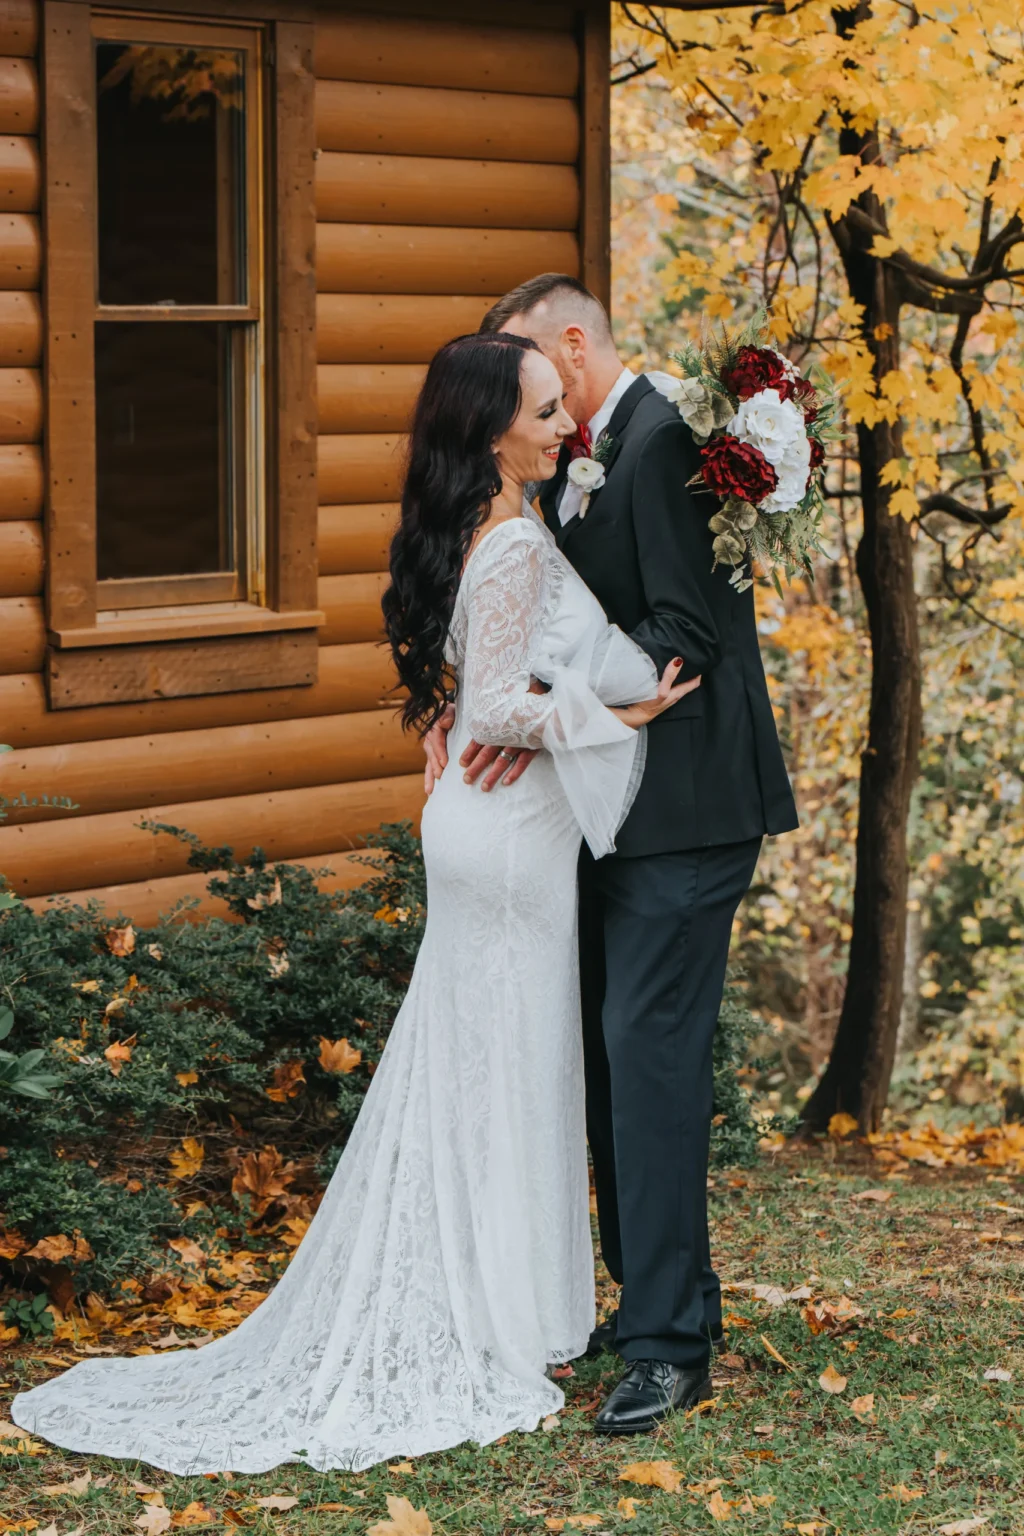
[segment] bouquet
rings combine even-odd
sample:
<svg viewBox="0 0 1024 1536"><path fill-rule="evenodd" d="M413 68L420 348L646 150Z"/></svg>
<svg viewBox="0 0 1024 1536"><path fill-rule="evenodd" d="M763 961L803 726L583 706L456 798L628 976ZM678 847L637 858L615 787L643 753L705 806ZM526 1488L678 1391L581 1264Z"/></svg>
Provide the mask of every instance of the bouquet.
<svg viewBox="0 0 1024 1536"><path fill-rule="evenodd" d="M672 379L664 391L692 431L701 453L702 467L688 484L713 493L720 504L709 520L716 563L733 567L730 583L740 592L752 585L754 564L771 571L777 588L780 565L789 579L799 567L810 573L810 555L823 549L817 538L823 512L822 471L826 443L833 434L837 403L833 388L823 375L812 383L788 358L767 344L767 327L763 314L736 336L706 332L699 347L689 345L674 356L685 377Z"/></svg>

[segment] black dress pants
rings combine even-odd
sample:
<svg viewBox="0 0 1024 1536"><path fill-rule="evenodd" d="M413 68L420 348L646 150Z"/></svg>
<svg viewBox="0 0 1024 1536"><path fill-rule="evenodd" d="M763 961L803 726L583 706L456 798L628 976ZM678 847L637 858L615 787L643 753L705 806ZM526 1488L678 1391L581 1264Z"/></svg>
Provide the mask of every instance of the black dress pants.
<svg viewBox="0 0 1024 1536"><path fill-rule="evenodd" d="M626 1360L654 1358L689 1367L702 1367L709 1357L709 1335L721 1325L721 1288L711 1264L707 1219L706 1184L713 1097L713 1038L721 1003L733 918L754 874L761 838L734 844L632 858L593 859L584 845L579 870L579 925L588 1133L594 1170L602 1254L613 1279L622 1285L615 1346Z"/></svg>

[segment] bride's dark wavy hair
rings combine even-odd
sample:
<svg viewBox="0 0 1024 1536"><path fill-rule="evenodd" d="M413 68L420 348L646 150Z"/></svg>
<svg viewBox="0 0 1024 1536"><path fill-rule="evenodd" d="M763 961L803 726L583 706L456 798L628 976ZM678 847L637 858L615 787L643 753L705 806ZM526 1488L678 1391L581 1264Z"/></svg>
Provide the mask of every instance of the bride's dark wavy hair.
<svg viewBox="0 0 1024 1536"><path fill-rule="evenodd" d="M445 661L445 643L464 564L474 537L503 484L492 445L510 428L522 405L521 370L524 352L540 350L532 340L505 333L462 335L441 348L430 364L413 416L399 527L390 548L390 584L382 600L386 631L400 680L408 695L402 711L403 726L424 733L438 720L450 696L450 678Z"/></svg>

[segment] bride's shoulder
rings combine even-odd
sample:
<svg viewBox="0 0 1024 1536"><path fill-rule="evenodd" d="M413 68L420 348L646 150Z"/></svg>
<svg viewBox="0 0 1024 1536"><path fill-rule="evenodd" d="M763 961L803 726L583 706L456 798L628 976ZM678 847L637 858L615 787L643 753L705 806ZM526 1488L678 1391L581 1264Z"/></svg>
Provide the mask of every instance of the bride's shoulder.
<svg viewBox="0 0 1024 1536"><path fill-rule="evenodd" d="M471 552L465 570L465 576L475 575L498 564L524 557L532 550L542 551L547 557L550 537L542 524L523 516L509 518L483 534Z"/></svg>

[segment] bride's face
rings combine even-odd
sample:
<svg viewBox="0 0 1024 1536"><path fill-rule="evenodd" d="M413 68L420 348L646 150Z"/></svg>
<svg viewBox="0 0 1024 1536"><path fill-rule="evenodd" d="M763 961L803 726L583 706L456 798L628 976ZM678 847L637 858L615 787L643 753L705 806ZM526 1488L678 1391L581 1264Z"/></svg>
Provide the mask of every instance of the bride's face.
<svg viewBox="0 0 1024 1536"><path fill-rule="evenodd" d="M574 432L576 425L565 409L562 400L562 385L555 367L541 352L523 353L520 377L522 401L518 414L504 435L496 441L494 448L502 474L520 484L550 479L555 474L560 446L564 438Z"/></svg>

